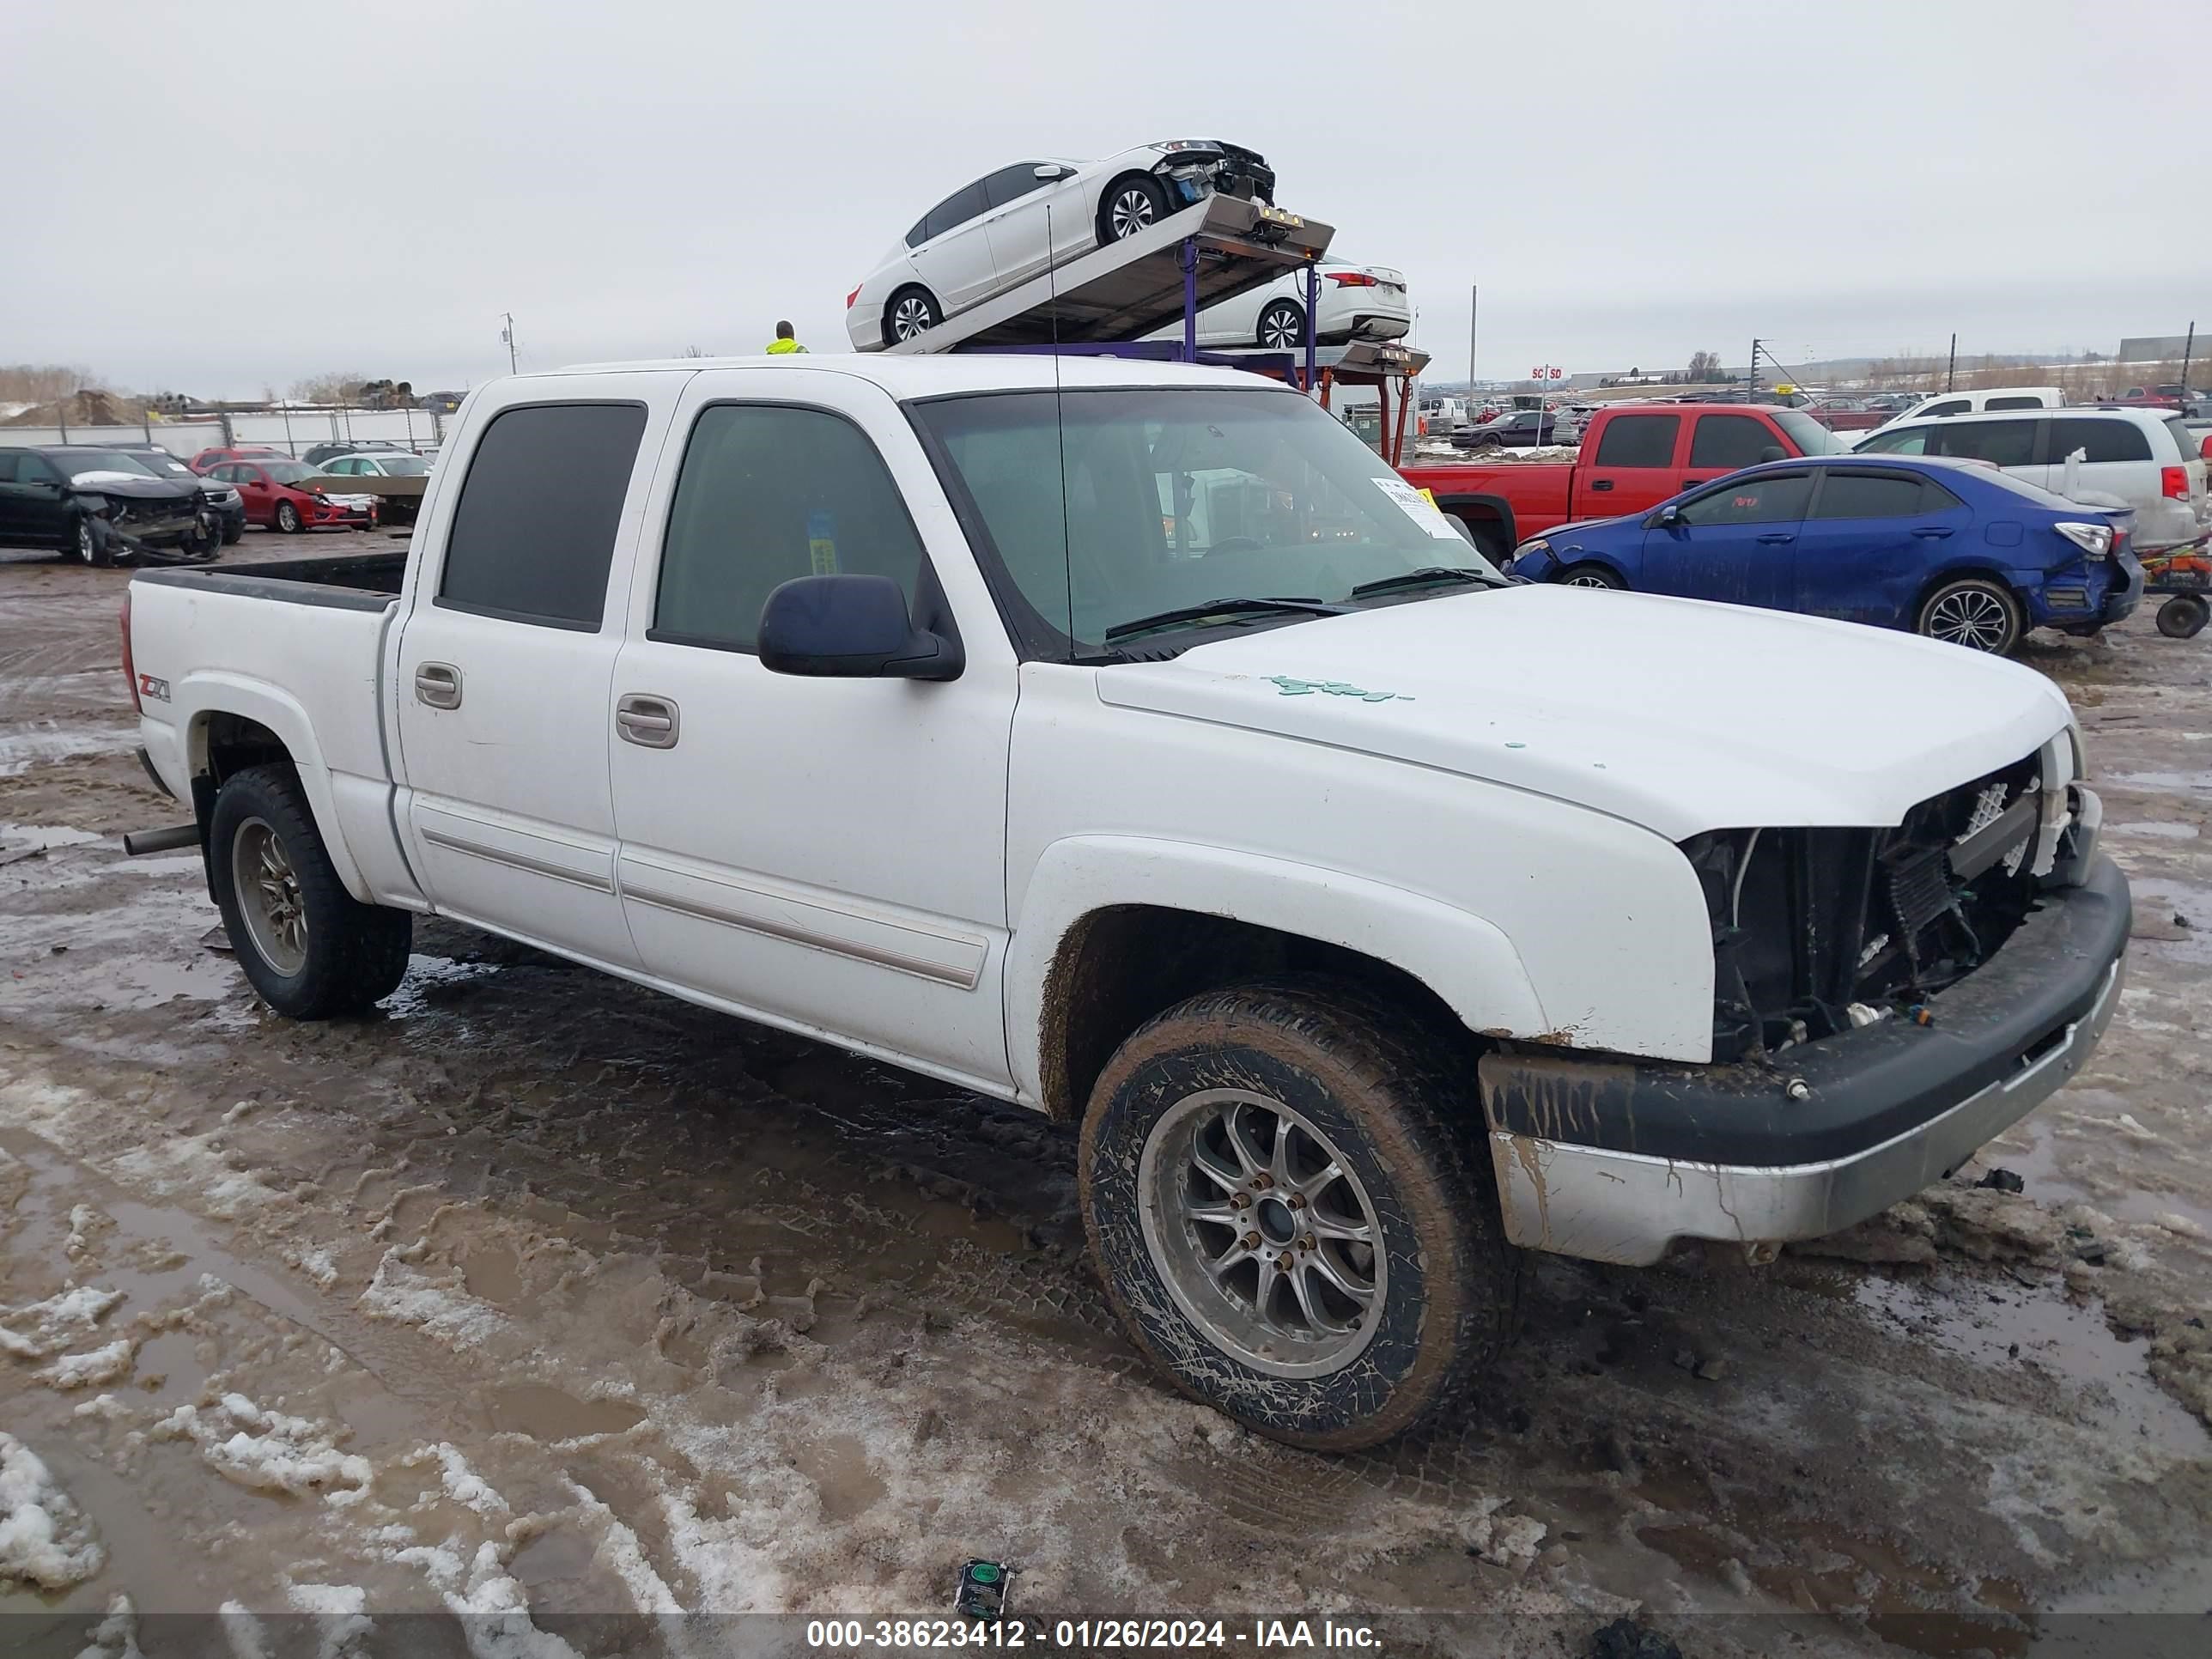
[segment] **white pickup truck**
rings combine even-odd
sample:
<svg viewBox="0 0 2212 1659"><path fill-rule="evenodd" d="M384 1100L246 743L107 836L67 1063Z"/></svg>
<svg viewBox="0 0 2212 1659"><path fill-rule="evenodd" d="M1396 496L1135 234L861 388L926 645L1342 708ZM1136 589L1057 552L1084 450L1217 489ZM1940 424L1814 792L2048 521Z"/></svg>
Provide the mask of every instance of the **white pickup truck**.
<svg viewBox="0 0 2212 1659"><path fill-rule="evenodd" d="M623 364L500 380L469 399L405 555L135 576L125 635L149 770L184 803L240 964L270 1006L304 1018L363 1008L406 973L413 914L448 915L730 1013L801 1032L1080 1124L1080 1194L1098 1267L1133 1339L1180 1386L1271 1436L1323 1449L1379 1441L1461 1388L1497 1339L1516 1246L1630 1264L1703 1240L1769 1260L1781 1242L1844 1228L1942 1177L2078 1068L2113 1012L2129 914L2065 699L2034 672L1917 638L1771 612L1504 580L1446 520L1310 399L1255 376L1102 360L972 356Z"/></svg>

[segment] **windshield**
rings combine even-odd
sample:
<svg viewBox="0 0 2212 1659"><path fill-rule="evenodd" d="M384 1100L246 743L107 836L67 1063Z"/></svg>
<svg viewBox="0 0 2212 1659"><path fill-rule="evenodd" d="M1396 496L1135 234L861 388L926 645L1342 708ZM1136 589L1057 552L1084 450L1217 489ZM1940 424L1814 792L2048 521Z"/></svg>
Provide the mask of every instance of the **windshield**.
<svg viewBox="0 0 2212 1659"><path fill-rule="evenodd" d="M1355 587L1442 566L1502 582L1454 520L1441 514L1333 416L1304 397L1263 390L1146 388L945 398L915 405L915 417L937 439L989 533L1013 601L1006 605L1032 654L1098 656L1111 630L1169 611L1218 601L1272 598L1375 605L1423 596L1419 587L1352 599ZM1285 612L1189 620L1185 628L1281 624Z"/></svg>
<svg viewBox="0 0 2212 1659"><path fill-rule="evenodd" d="M193 477L191 468L179 459L167 454L140 453L137 457L142 464L156 473Z"/></svg>
<svg viewBox="0 0 2212 1659"><path fill-rule="evenodd" d="M262 461L259 465L273 481L287 484L296 483L304 479L319 476L319 469L304 462L283 459Z"/></svg>
<svg viewBox="0 0 2212 1659"><path fill-rule="evenodd" d="M1771 416L1796 444L1802 454L1808 456L1849 453L1849 446L1816 420L1796 409L1777 408L1770 411Z"/></svg>
<svg viewBox="0 0 2212 1659"><path fill-rule="evenodd" d="M386 476L398 477L419 477L427 475L429 469L425 462L417 457L404 454L381 454L373 458L378 470Z"/></svg>
<svg viewBox="0 0 2212 1659"><path fill-rule="evenodd" d="M130 454L119 452L89 452L65 458L61 464L74 481L93 472L116 472L152 477L155 476L149 467Z"/></svg>

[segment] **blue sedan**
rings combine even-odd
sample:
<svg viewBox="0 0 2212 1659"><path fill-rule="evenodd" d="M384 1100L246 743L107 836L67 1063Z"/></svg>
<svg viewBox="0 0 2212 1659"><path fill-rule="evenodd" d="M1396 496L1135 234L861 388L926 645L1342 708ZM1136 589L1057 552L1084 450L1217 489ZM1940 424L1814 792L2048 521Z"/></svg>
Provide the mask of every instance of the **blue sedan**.
<svg viewBox="0 0 2212 1659"><path fill-rule="evenodd" d="M1759 464L1682 494L1640 515L1563 526L1520 544L1510 573L1522 580L1632 590L1789 611L1911 631L1980 650L2007 653L2031 628L2052 628L2086 635L2130 614L2141 599L2144 575L2130 544L2132 509L2083 505L1974 463L1899 457L1826 456Z"/></svg>

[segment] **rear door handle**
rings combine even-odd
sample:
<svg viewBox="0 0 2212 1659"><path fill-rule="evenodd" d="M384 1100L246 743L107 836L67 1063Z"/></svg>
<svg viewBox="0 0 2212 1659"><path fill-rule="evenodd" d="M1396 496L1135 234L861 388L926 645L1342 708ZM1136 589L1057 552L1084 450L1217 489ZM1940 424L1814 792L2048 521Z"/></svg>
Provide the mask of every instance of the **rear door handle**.
<svg viewBox="0 0 2212 1659"><path fill-rule="evenodd" d="M1769 532L1759 535L1756 538L1759 544L1785 544L1794 540L1794 532Z"/></svg>
<svg viewBox="0 0 2212 1659"><path fill-rule="evenodd" d="M1590 487L1593 491L1611 491L1614 487L1614 481L1608 479L1599 479L1592 482Z"/></svg>
<svg viewBox="0 0 2212 1659"><path fill-rule="evenodd" d="M424 662L418 665L414 676L415 694L418 702L433 708L448 709L459 707L462 700L462 674L457 667L441 663Z"/></svg>
<svg viewBox="0 0 2212 1659"><path fill-rule="evenodd" d="M1681 487L1685 489L1698 487L1706 481L1701 478L1686 478L1681 481Z"/></svg>
<svg viewBox="0 0 2212 1659"><path fill-rule="evenodd" d="M616 721L623 739L641 746L660 749L672 748L678 742L680 722L678 707L669 699L646 694L625 694L617 702Z"/></svg>
<svg viewBox="0 0 2212 1659"><path fill-rule="evenodd" d="M1948 538L1954 532L1948 526L1922 526L1914 528L1912 532L1915 537L1931 539Z"/></svg>

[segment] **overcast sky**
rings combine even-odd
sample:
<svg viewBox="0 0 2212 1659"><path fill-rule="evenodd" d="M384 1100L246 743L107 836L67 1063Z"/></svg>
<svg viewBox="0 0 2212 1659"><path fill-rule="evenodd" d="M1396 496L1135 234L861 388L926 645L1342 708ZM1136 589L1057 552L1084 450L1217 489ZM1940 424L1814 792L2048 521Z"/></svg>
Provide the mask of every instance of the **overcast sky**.
<svg viewBox="0 0 2212 1659"><path fill-rule="evenodd" d="M981 171L1038 154L1090 157L1164 137L1218 136L1261 149L1277 170L1281 204L1339 228L1334 252L1406 270L1439 376L1465 370L1470 283L1481 285L1478 366L1485 375L1679 365L1702 347L1738 363L1758 333L1785 360L1942 347L1955 327L1961 351L2112 349L2120 336L2212 326L2212 150L2207 150L2204 0L1860 0L1824 4L1334 0L1221 5L650 0L252 4L5 0L0 100L17 162L0 243L0 361L84 362L112 386L243 397L326 369L460 386L505 371L500 313L513 310L524 368L682 350L757 351L783 316L816 350L843 349L842 297L923 209Z"/></svg>

